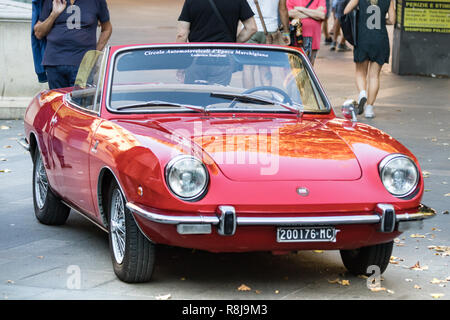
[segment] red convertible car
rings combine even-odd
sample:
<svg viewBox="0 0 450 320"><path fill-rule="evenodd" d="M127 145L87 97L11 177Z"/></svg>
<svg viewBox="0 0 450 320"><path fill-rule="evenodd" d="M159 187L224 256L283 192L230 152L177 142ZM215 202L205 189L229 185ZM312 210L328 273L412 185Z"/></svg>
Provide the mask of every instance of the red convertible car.
<svg viewBox="0 0 450 320"><path fill-rule="evenodd" d="M111 46L104 52L90 51L84 58L74 87L44 91L35 96L27 109L24 120L26 136L20 143L30 152L33 162L33 194L35 215L42 224L59 225L65 222L72 207L108 233L114 271L121 280L128 282L150 281L155 259L155 246L161 244L219 252L270 251L276 253L315 249L340 251L344 265L353 274L366 274L369 266L377 265L383 273L389 263L394 239L408 227L434 215L432 211L423 210L421 203L424 185L418 161L408 149L384 132L365 124L356 123L353 103L343 105L344 118L337 118L324 91L303 52L294 48L262 45L214 44L190 44Z"/></svg>

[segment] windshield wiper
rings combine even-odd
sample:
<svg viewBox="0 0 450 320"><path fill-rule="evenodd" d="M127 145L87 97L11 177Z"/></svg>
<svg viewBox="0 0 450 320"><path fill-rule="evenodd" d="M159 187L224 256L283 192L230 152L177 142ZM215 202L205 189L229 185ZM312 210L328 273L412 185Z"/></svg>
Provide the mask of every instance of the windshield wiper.
<svg viewBox="0 0 450 320"><path fill-rule="evenodd" d="M168 106L186 108L199 112L205 112L205 108L198 106L169 102L165 101L153 100L154 101L150 101L134 104L130 104L117 107L116 110L124 110L128 109L141 108L149 106Z"/></svg>
<svg viewBox="0 0 450 320"><path fill-rule="evenodd" d="M267 104L271 104L282 107L300 116L303 112L303 108L304 106L300 104L295 104L298 106L294 106L289 104L285 104L266 98L249 94L241 94L223 93L211 92L210 96L220 98L232 100L232 103L228 106L230 107L234 105L235 101L248 102L253 102Z"/></svg>

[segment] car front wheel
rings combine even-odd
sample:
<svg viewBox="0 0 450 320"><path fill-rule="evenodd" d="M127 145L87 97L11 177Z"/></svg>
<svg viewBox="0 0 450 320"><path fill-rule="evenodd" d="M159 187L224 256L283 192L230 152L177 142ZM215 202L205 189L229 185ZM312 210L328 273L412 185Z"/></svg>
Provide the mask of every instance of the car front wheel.
<svg viewBox="0 0 450 320"><path fill-rule="evenodd" d="M48 225L61 225L65 223L70 213L70 208L65 205L52 191L49 184L44 164L39 150L36 150L34 159L33 178L33 199L35 215L39 222Z"/></svg>
<svg viewBox="0 0 450 320"><path fill-rule="evenodd" d="M125 199L120 188L114 180L110 185L108 194L109 204L108 208L109 222L109 240L112 259L115 274L121 280L128 283L133 283L148 282L152 276L155 258L155 245L150 242L142 233L138 227L131 213L125 206Z"/></svg>
<svg viewBox="0 0 450 320"><path fill-rule="evenodd" d="M365 275L370 276L372 273L368 269L369 267L374 265L379 267L381 274L385 271L389 263L392 252L393 246L393 240L392 242L387 243L364 247L358 249L352 250L341 250L340 252L342 260L345 266L349 272L355 275Z"/></svg>

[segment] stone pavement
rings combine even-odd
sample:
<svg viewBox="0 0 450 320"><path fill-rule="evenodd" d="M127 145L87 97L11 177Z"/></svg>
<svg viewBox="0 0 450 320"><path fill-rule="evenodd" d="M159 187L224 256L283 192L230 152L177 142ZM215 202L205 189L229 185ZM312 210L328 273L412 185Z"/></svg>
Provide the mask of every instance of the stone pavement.
<svg viewBox="0 0 450 320"><path fill-rule="evenodd" d="M450 256L443 256L428 246L450 246L450 215L444 214L450 207L450 159L450 80L419 77L400 77L391 73L387 64L383 69L380 94L376 104L376 119L362 121L384 130L403 143L417 156L423 169L427 172L426 189L423 202L438 211L438 216L426 222L423 230L406 232L398 240L392 254L396 257L383 276L382 286L390 290L374 293L367 289L366 280L346 274L337 251L321 252L308 251L282 256L274 256L269 253L218 254L163 246L158 248L157 259L153 281L147 284L131 285L120 282L113 273L106 234L80 216L72 212L65 226L51 227L39 224L34 217L31 188L31 159L15 141L23 132L23 121L0 121L0 263L0 299L153 299L170 293L171 299L427 299L433 299L432 294L444 294L443 299L450 299L450 282L432 283L433 279L443 280L450 276ZM109 0L114 28L111 44L158 42L171 42L175 35L175 21L183 0L134 1ZM345 100L356 96L351 52L343 53L330 52L324 45L316 62L316 71L338 114L340 104ZM70 266L78 266L81 272L81 289L69 289ZM243 283L253 290L244 293L236 289ZM337 278L350 281L348 287L332 281ZM422 270L410 270L418 262L422 265Z"/></svg>

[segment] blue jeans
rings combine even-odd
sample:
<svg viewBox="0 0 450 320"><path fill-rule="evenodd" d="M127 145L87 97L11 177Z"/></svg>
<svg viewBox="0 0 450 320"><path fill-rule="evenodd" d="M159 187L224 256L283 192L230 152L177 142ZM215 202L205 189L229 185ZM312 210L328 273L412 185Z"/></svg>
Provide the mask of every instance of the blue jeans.
<svg viewBox="0 0 450 320"><path fill-rule="evenodd" d="M51 89L64 88L69 87L73 87L74 85L78 70L79 66L65 65L59 65L57 66L45 66L45 68L47 75L49 87Z"/></svg>

